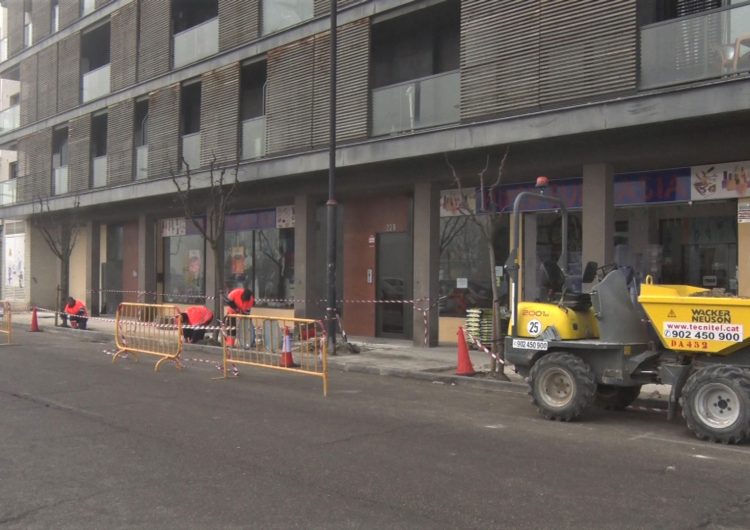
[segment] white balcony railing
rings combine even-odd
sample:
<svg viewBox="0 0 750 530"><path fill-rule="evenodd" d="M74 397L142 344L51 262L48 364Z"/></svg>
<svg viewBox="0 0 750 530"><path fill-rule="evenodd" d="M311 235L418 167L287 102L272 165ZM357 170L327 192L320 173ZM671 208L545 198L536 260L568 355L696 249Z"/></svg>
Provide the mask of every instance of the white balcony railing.
<svg viewBox="0 0 750 530"><path fill-rule="evenodd" d="M14 105L0 112L0 132L5 132L16 129L20 126L20 120L19 105Z"/></svg>
<svg viewBox="0 0 750 530"><path fill-rule="evenodd" d="M82 97L84 102L90 101L97 98L101 97L110 93L110 63L88 72L83 75L82 85L83 91Z"/></svg>
<svg viewBox="0 0 750 530"><path fill-rule="evenodd" d="M7 60L8 56L8 38L6 37L1 39L0 40L0 61L4 61Z"/></svg>
<svg viewBox="0 0 750 530"><path fill-rule="evenodd" d="M107 186L107 154L93 159L92 170L92 187L96 188Z"/></svg>
<svg viewBox="0 0 750 530"><path fill-rule="evenodd" d="M136 147L136 169L135 171L136 179L146 179L148 176L148 161L149 149L147 144L142 146Z"/></svg>
<svg viewBox="0 0 750 530"><path fill-rule="evenodd" d="M174 36L174 67L176 68L215 54L219 52L219 26L218 17L216 17L179 33Z"/></svg>
<svg viewBox="0 0 750 530"><path fill-rule="evenodd" d="M68 174L68 165L53 168L53 174L54 186L53 195L62 195L68 193L69 189Z"/></svg>
<svg viewBox="0 0 750 530"><path fill-rule="evenodd" d="M10 179L0 183L0 205L4 206L14 204L16 201L17 179Z"/></svg>
<svg viewBox="0 0 750 530"><path fill-rule="evenodd" d="M246 120L242 122L242 159L252 159L261 157L265 155L266 123L266 119L264 115L256 118Z"/></svg>
<svg viewBox="0 0 750 530"><path fill-rule="evenodd" d="M29 23L24 25L24 47L30 47L33 43L33 23Z"/></svg>
<svg viewBox="0 0 750 530"><path fill-rule="evenodd" d="M376 136L459 122L460 118L459 106L460 100L460 72L454 71L372 90L372 134Z"/></svg>
<svg viewBox="0 0 750 530"><path fill-rule="evenodd" d="M199 132L182 136L182 158L185 162L180 164L183 166L186 162L190 167L191 171L200 168L200 162L201 138L201 133Z"/></svg>
<svg viewBox="0 0 750 530"><path fill-rule="evenodd" d="M640 41L640 88L650 88L738 74L750 70L750 4L736 7L729 6L723 9L669 20L648 25L641 28Z"/></svg>

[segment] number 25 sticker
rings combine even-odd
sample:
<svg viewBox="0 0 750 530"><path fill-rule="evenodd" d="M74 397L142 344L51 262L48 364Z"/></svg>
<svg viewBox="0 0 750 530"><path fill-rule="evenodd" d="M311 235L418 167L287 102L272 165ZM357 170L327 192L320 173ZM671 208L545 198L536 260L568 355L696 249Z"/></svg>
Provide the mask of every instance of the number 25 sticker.
<svg viewBox="0 0 750 530"><path fill-rule="evenodd" d="M540 334L541 330L541 322L538 320L530 320L527 325L527 329L528 333L532 336L536 336Z"/></svg>

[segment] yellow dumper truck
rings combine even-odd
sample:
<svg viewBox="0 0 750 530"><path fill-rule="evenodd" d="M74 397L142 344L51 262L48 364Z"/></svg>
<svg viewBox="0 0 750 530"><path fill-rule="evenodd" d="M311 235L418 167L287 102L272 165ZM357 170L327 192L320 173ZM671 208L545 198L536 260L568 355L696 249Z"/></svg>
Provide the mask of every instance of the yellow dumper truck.
<svg viewBox="0 0 750 530"><path fill-rule="evenodd" d="M505 344L505 358L528 380L532 401L542 416L554 420L569 421L580 417L588 407L596 404L611 409L624 409L637 398L643 384L658 383L671 385L667 418L672 419L679 405L688 428L700 439L726 443L741 443L750 437L750 299L715 295L710 290L684 285L656 285L647 277L636 300L623 272L615 267L600 268L592 262L585 267L582 283L594 283L588 293L570 290L565 268L567 261L567 211L562 200L540 193L522 192L514 202L514 232L511 252L506 264L509 280L511 318ZM521 205L526 199L555 204L562 217L562 246L558 263L544 263L541 269L542 301L523 301L519 291L519 279L523 257L519 250Z"/></svg>

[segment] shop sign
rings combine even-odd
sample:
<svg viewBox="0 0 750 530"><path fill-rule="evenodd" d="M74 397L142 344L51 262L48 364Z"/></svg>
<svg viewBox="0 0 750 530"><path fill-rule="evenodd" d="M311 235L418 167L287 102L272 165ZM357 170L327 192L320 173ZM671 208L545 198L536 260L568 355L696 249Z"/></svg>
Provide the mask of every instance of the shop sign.
<svg viewBox="0 0 750 530"><path fill-rule="evenodd" d="M750 161L728 163L699 166L692 167L691 182L691 201L722 199L734 199L744 197L750 197Z"/></svg>
<svg viewBox="0 0 750 530"><path fill-rule="evenodd" d="M750 200L739 200L738 203L738 212L737 217L738 223L750 223Z"/></svg>
<svg viewBox="0 0 750 530"><path fill-rule="evenodd" d="M283 228L293 228L295 225L295 215L294 206L281 206L276 208L276 228L282 229Z"/></svg>
<svg viewBox="0 0 750 530"><path fill-rule="evenodd" d="M186 218L170 218L168 219L162 219L162 237L173 237L182 236L186 235Z"/></svg>
<svg viewBox="0 0 750 530"><path fill-rule="evenodd" d="M472 187L462 193L460 189L451 189L441 191L440 208L440 217L447 217L464 215L468 215L476 210L476 192Z"/></svg>

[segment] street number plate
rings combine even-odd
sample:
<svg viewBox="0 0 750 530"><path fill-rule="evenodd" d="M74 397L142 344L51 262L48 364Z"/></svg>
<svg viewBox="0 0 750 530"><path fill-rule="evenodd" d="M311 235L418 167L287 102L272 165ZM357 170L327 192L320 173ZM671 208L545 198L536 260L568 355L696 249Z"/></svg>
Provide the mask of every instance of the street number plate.
<svg viewBox="0 0 750 530"><path fill-rule="evenodd" d="M512 344L513 348L520 349L534 350L541 351L546 351L548 348L548 342L544 341L533 340L519 339L513 339Z"/></svg>

